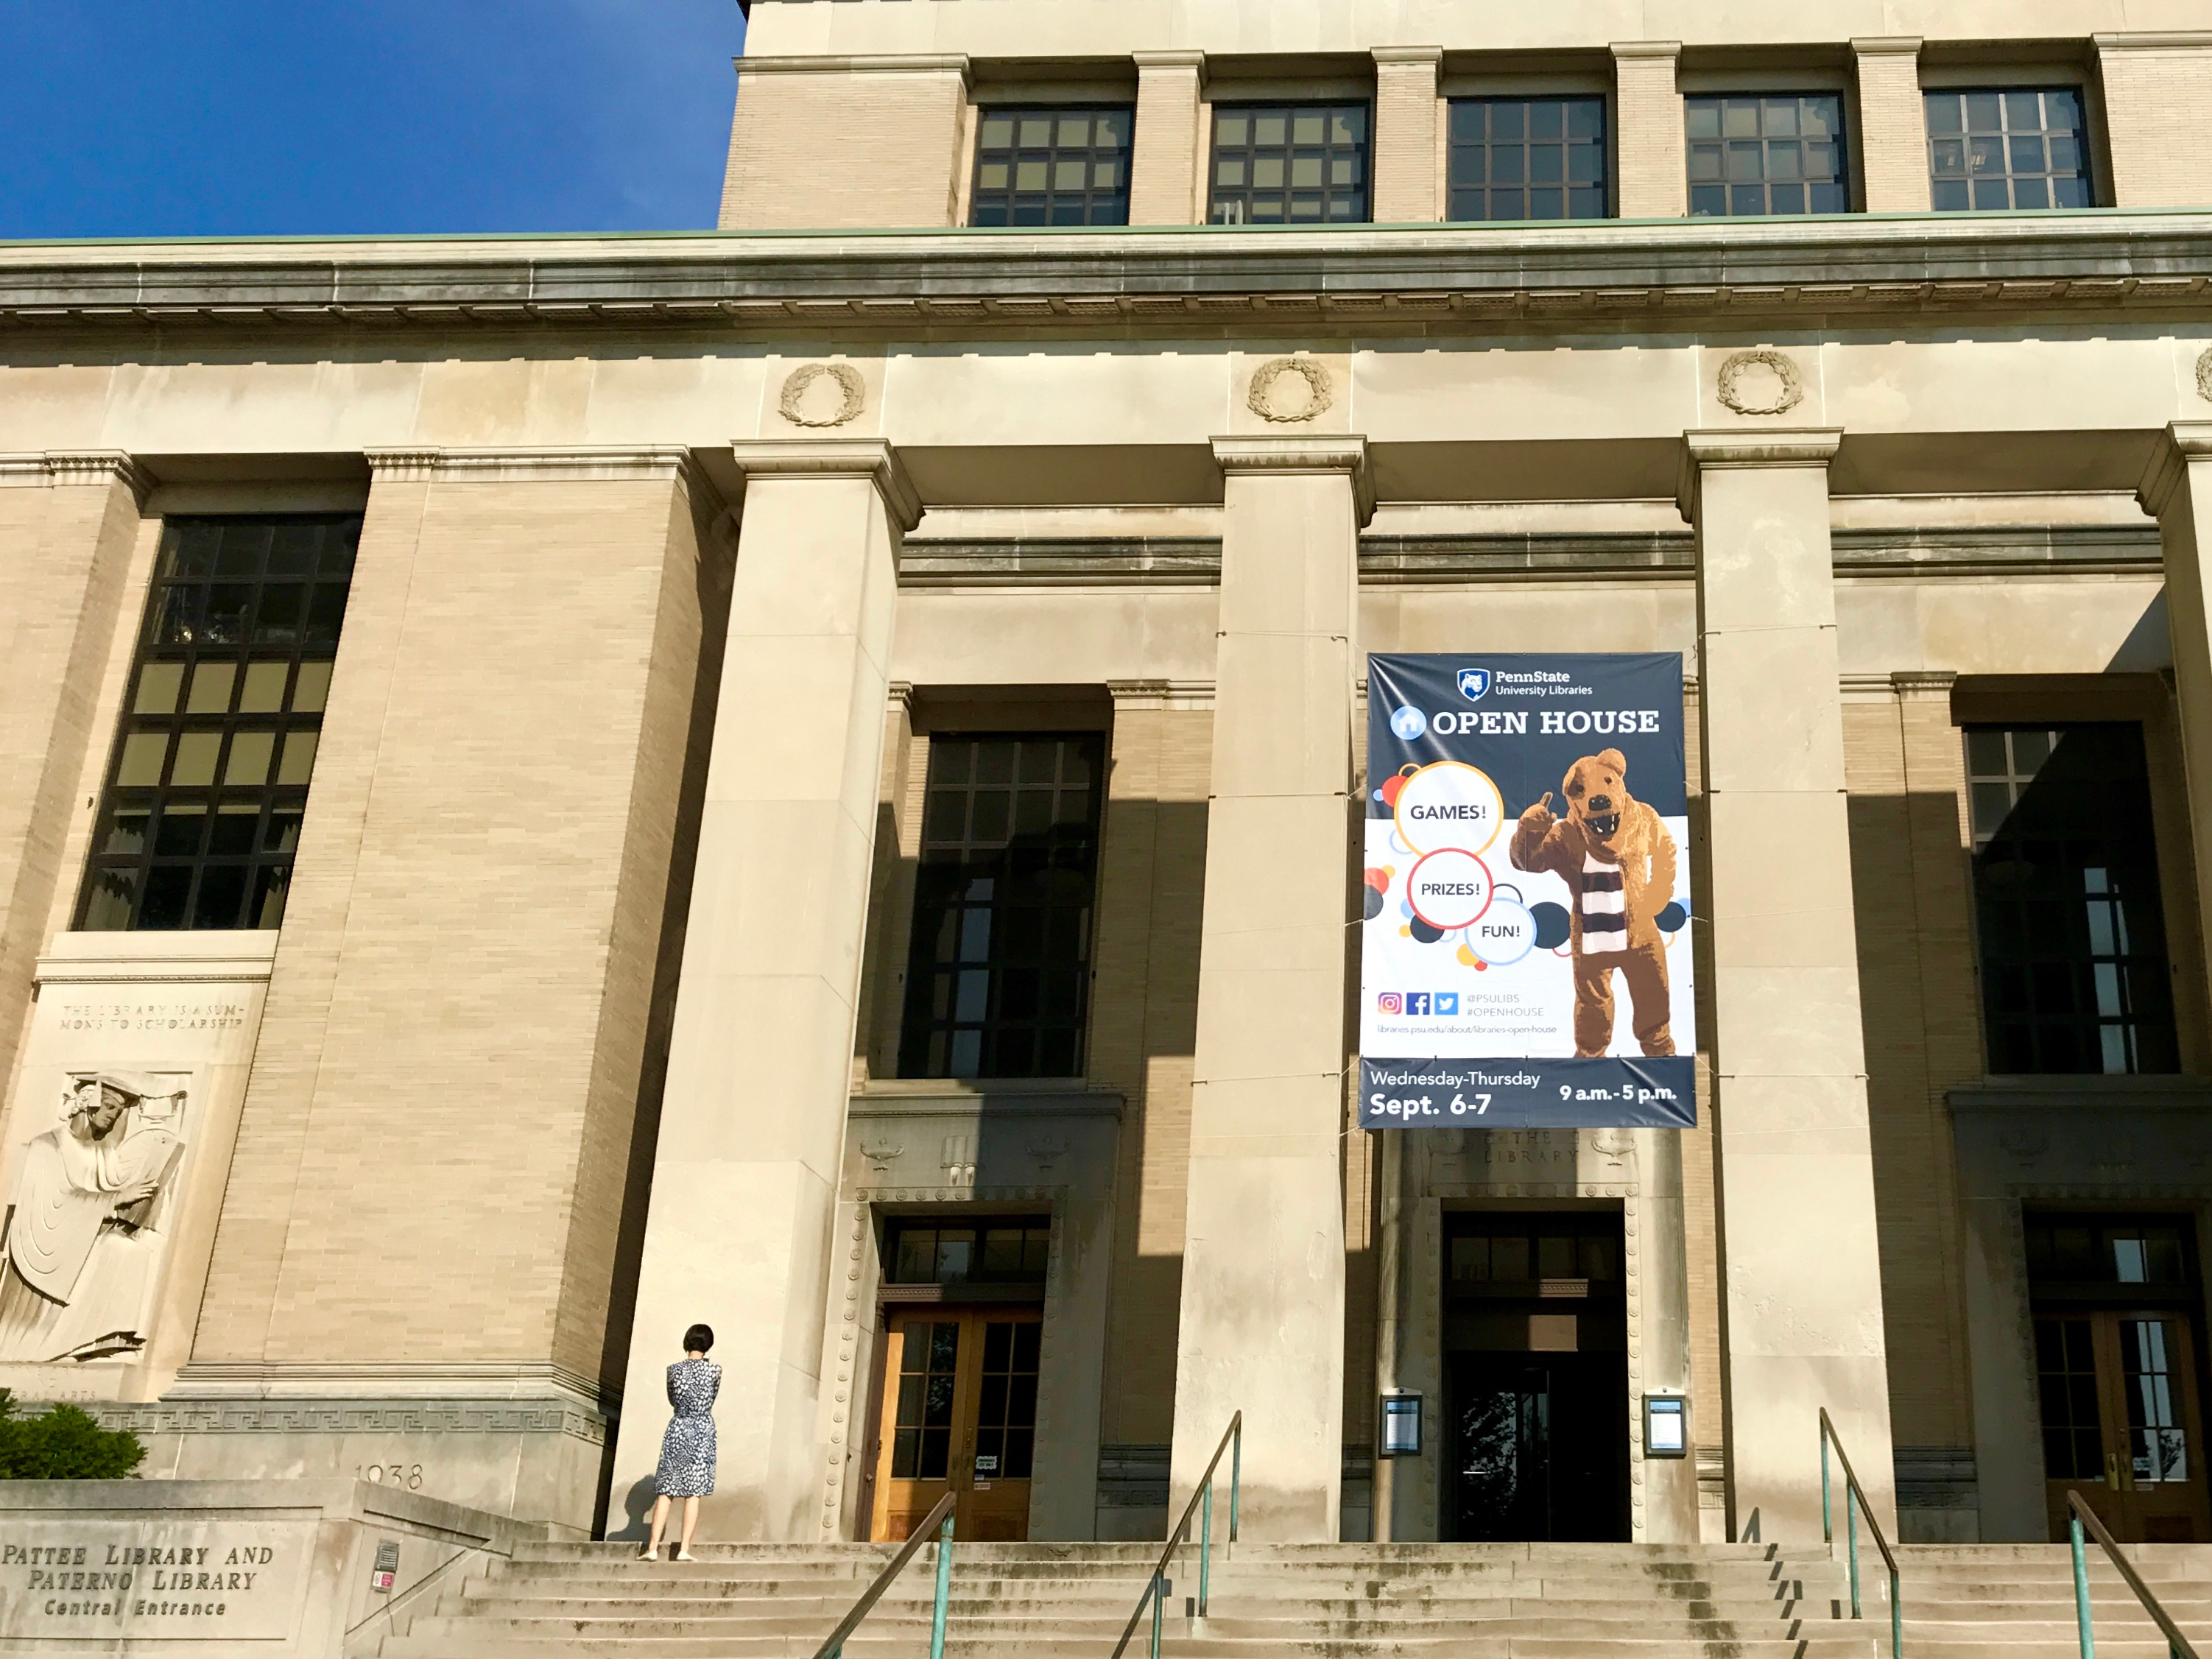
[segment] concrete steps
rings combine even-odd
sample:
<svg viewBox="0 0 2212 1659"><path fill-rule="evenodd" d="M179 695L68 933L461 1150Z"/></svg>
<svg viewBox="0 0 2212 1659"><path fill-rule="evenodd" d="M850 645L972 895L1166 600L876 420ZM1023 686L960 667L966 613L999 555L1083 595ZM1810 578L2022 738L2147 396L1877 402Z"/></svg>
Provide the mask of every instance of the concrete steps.
<svg viewBox="0 0 2212 1659"><path fill-rule="evenodd" d="M1863 1621L1849 1619L1846 1570L1820 1549L1771 1546L1245 1546L1216 1556L1207 1619L1188 1616L1198 1583L1194 1552L1176 1565L1162 1650L1177 1659L1885 1659L1889 1649L1886 1578L1875 1555L1862 1556ZM895 1551L887 1545L699 1545L697 1563L640 1562L627 1545L534 1544L495 1571L451 1587L380 1647L386 1659L807 1659ZM964 1545L955 1547L946 1651L957 1659L1107 1659L1141 1592L1157 1545ZM1906 1650L1915 1659L2075 1659L2070 1559L2058 1546L1916 1547L1902 1550ZM934 1548L923 1549L847 1644L848 1659L919 1659L928 1651ZM2160 1546L2137 1553L2138 1566L2186 1632L2212 1633L2212 1547ZM2099 1565L2092 1574L2100 1659L2165 1659L2166 1645L2112 1568Z"/></svg>

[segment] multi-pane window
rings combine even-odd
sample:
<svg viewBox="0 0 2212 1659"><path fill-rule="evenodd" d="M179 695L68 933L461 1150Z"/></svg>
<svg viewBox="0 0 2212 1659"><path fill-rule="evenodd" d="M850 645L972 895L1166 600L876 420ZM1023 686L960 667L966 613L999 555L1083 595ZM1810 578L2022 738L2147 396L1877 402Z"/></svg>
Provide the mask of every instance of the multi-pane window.
<svg viewBox="0 0 2212 1659"><path fill-rule="evenodd" d="M1971 727L1966 734L1984 1006L1990 1069L1996 1073L2172 1073L2179 1064L2145 756L2138 726L2100 722L2056 728Z"/></svg>
<svg viewBox="0 0 2212 1659"><path fill-rule="evenodd" d="M898 1224L886 1242L887 1282L903 1285L1041 1284L1047 1275L1051 1228L1048 1219L1013 1220L982 1226L941 1224L934 1222Z"/></svg>
<svg viewBox="0 0 2212 1659"><path fill-rule="evenodd" d="M1126 225L1128 215L1129 153L1134 112L1127 107L994 108L984 111L979 131L970 222L975 226L1041 226Z"/></svg>
<svg viewBox="0 0 2212 1659"><path fill-rule="evenodd" d="M897 1385L891 1475L898 1480L945 1480L949 1471L962 1326L958 1320L914 1323L906 1326Z"/></svg>
<svg viewBox="0 0 2212 1659"><path fill-rule="evenodd" d="M2035 1320L2039 1387L2047 1480L2100 1480L2106 1474L2093 1323L2087 1317L2044 1317Z"/></svg>
<svg viewBox="0 0 2212 1659"><path fill-rule="evenodd" d="M1034 1320L989 1322L983 1326L983 1361L980 1380L974 1474L976 1480L1025 1480L1032 1478L1042 1325Z"/></svg>
<svg viewBox="0 0 2212 1659"><path fill-rule="evenodd" d="M2124 1318L2118 1322L2132 1476L2138 1485L2185 1482L2189 1478L2186 1438L2179 1396L2179 1344L2172 1332L2175 1322L2158 1318Z"/></svg>
<svg viewBox="0 0 2212 1659"><path fill-rule="evenodd" d="M1451 100L1449 118L1449 218L1454 221L1596 219L1607 216L1605 101L1601 96L1528 98L1473 98Z"/></svg>
<svg viewBox="0 0 2212 1659"><path fill-rule="evenodd" d="M1358 222L1369 219L1369 109L1365 104L1223 105L1216 106L1210 219L1216 224Z"/></svg>
<svg viewBox="0 0 2212 1659"><path fill-rule="evenodd" d="M354 516L171 520L167 523L94 840L76 925L87 930L274 928L281 921L308 793L361 525Z"/></svg>
<svg viewBox="0 0 2212 1659"><path fill-rule="evenodd" d="M1933 207L1939 211L2088 207L2094 205L2081 94L2075 88L1928 91L1924 95L1930 149Z"/></svg>
<svg viewBox="0 0 2212 1659"><path fill-rule="evenodd" d="M1685 99L1692 216L1747 216L1847 211L1850 206L1841 96L1826 93L1694 96Z"/></svg>
<svg viewBox="0 0 2212 1659"><path fill-rule="evenodd" d="M1059 735L934 735L931 742L900 1061L900 1075L910 1077L1071 1077L1081 1075L1087 1000L1091 924L1097 859L1103 744L1097 733Z"/></svg>

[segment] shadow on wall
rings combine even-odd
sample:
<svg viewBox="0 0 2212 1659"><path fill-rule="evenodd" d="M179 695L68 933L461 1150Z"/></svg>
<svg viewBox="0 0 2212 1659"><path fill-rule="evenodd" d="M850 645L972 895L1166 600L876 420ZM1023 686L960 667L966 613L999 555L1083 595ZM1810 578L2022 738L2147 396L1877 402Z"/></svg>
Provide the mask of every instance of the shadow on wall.
<svg viewBox="0 0 2212 1659"><path fill-rule="evenodd" d="M2106 672L2151 672L2170 666L2172 659L2166 595L2163 590L2154 599L2113 654Z"/></svg>

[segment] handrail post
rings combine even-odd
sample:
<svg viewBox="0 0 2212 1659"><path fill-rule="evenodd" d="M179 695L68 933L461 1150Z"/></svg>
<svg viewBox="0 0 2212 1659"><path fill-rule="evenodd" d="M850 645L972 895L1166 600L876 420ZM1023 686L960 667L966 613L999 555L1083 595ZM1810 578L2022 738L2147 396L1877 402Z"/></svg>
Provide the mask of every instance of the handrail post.
<svg viewBox="0 0 2212 1659"><path fill-rule="evenodd" d="M1212 1503L1212 1486L1210 1479L1204 1490L1201 1531L1201 1561L1197 1607L1199 1617L1204 1618L1207 1612L1210 1586L1210 1559Z"/></svg>
<svg viewBox="0 0 2212 1659"><path fill-rule="evenodd" d="M2069 1514L2069 1536L2076 1607L2080 1659L2094 1659L2094 1647L2087 1568L2084 1529L2079 1516Z"/></svg>
<svg viewBox="0 0 2212 1659"><path fill-rule="evenodd" d="M1150 1649L1151 1659L1159 1659L1162 1635L1164 1588L1163 1574L1156 1568L1153 1577L1152 1589L1152 1613Z"/></svg>
<svg viewBox="0 0 2212 1659"><path fill-rule="evenodd" d="M1824 1408L1822 1413L1820 1442L1820 1466L1824 1544L1832 1549L1832 1534L1830 1455L1826 1419Z"/></svg>
<svg viewBox="0 0 2212 1659"><path fill-rule="evenodd" d="M954 1514L947 1512L939 1532L931 1645L931 1659L943 1659L945 1644L952 1541L954 1537Z"/></svg>
<svg viewBox="0 0 2212 1659"><path fill-rule="evenodd" d="M1857 1547L1856 1505L1852 1500L1856 1496L1854 1486L1847 1482L1846 1505L1847 1553L1851 1618L1856 1620L1863 1618Z"/></svg>
<svg viewBox="0 0 2212 1659"><path fill-rule="evenodd" d="M1232 1441L1231 1455L1232 1462L1229 1541L1232 1546L1238 1539L1239 1497L1241 1487L1241 1410L1232 1424L1231 1433Z"/></svg>

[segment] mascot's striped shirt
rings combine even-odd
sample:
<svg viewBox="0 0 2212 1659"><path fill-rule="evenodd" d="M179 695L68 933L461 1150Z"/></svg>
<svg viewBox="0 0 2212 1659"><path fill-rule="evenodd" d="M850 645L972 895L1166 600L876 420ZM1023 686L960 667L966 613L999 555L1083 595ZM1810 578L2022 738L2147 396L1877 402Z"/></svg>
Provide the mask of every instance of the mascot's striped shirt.
<svg viewBox="0 0 2212 1659"><path fill-rule="evenodd" d="M1600 860L1586 852L1581 877L1578 905L1581 925L1581 949L1584 953L1622 951L1626 948L1627 939L1622 866Z"/></svg>

